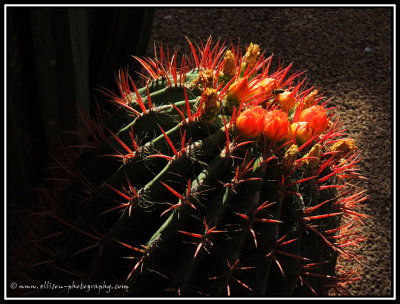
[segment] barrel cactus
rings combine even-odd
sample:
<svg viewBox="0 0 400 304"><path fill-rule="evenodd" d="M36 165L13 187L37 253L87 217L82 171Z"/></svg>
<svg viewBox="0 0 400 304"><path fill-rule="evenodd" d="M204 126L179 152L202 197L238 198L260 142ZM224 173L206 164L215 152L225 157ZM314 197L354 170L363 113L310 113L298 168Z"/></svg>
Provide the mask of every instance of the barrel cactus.
<svg viewBox="0 0 400 304"><path fill-rule="evenodd" d="M27 220L30 239L17 248L20 282L35 284L46 282L54 288L18 289L19 294L98 296L291 296L347 294L346 285L358 278L355 269L343 269L339 260L361 260L351 249L363 241L359 228L365 215L358 210L367 196L358 184L362 176L356 171L359 154L355 141L347 137L340 121L317 86L308 87L302 72L291 73L292 64L270 71L272 56L266 57L257 44L251 43L243 54L239 46L213 43L211 37L204 43L194 44L187 38L191 54L178 59L178 53L155 47L155 58L135 58L143 67L141 85L134 81L126 68L116 72L118 90L102 89L103 97L115 107L104 112L99 106L92 116L82 116L87 129L74 133L80 140L78 145L66 144L62 154L49 169L49 177L43 181L38 193L40 208L31 214ZM84 286L106 283L109 288L101 293L93 286L91 291Z"/></svg>

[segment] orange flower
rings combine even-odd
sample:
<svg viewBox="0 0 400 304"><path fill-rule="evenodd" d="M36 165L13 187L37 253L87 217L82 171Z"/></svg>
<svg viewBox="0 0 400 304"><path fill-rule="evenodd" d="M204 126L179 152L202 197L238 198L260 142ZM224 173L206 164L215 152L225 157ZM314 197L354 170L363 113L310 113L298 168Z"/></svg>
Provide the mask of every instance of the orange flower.
<svg viewBox="0 0 400 304"><path fill-rule="evenodd" d="M296 141L297 139L300 143L304 143L308 141L313 136L313 132L312 130L307 122L296 122L291 124L291 128L292 132L296 134Z"/></svg>
<svg viewBox="0 0 400 304"><path fill-rule="evenodd" d="M264 96L271 94L272 91L278 89L278 85L277 80L276 80L272 78L266 78L255 84L251 91L251 96L259 95L259 94L263 93Z"/></svg>
<svg viewBox="0 0 400 304"><path fill-rule="evenodd" d="M316 135L320 134L325 130L328 125L328 119L326 113L326 111L324 107L319 105L315 105L306 109L301 112L298 121L304 122L308 122L309 125Z"/></svg>
<svg viewBox="0 0 400 304"><path fill-rule="evenodd" d="M247 109L240 113L239 117L236 120L236 128L241 137L251 139L258 137L263 131L264 118L265 110L259 106L254 106Z"/></svg>
<svg viewBox="0 0 400 304"><path fill-rule="evenodd" d="M294 134L291 127L291 126L289 121L288 128L288 132L284 140L287 141L289 141L293 139L293 134Z"/></svg>
<svg viewBox="0 0 400 304"><path fill-rule="evenodd" d="M279 103L280 106L283 111L287 112L292 109L295 105L297 100L296 99L293 92L285 91L284 92L277 95L275 99L275 101Z"/></svg>
<svg viewBox="0 0 400 304"><path fill-rule="evenodd" d="M225 98L224 105L231 109L235 107L238 109L242 101L246 99L249 95L250 91L247 77L238 80L231 85Z"/></svg>
<svg viewBox="0 0 400 304"><path fill-rule="evenodd" d="M286 138L288 134L288 129L289 123L288 119L287 114L280 110L273 110L267 112L265 116L264 123L263 134L265 139L273 143L278 142Z"/></svg>

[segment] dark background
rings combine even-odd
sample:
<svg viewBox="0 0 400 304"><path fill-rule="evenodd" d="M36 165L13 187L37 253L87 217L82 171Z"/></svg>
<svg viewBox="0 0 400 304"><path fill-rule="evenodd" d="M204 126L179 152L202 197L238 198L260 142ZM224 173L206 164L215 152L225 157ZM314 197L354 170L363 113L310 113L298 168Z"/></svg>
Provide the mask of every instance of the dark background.
<svg viewBox="0 0 400 304"><path fill-rule="evenodd" d="M24 200L27 193L41 175L43 166L49 161L49 156L57 154L58 140L61 132L81 128L81 123L78 119L78 110L92 111L93 101L98 96L96 89L103 87L113 88L115 84L114 72L120 67L131 65L133 70L139 66L133 61L131 55L144 55L151 30L152 16L155 11L144 8L50 8L8 7L7 12L7 162L9 167L8 176L8 194L10 198L15 196L17 200Z"/></svg>
<svg viewBox="0 0 400 304"><path fill-rule="evenodd" d="M93 100L100 98L96 89L101 86L114 88L114 73L119 67L129 65L133 72L139 68L130 55L153 56L153 43L178 49L181 54L190 50L184 36L197 43L204 41L212 34L213 39L237 46L239 41L244 50L250 42L258 43L267 54L274 54L273 64L293 62L293 71L305 71L310 85L317 84L336 107L349 136L357 140L363 159L359 162L360 173L367 178L362 185L370 197L361 210L370 216L362 227L366 240L357 251L364 257L362 265L342 260L343 267L358 266L361 279L348 288L356 296L392 297L393 265L393 193L392 189L393 121L393 22L395 6L353 7L294 7L286 6L276 7L266 6L256 7L123 7L53 8L6 7L7 35L6 123L7 149L7 235L8 245L20 239L24 232L19 229L22 216L34 201L32 189L37 186L45 165L57 151L57 143L61 132L82 126L77 114L78 106L92 112Z"/></svg>

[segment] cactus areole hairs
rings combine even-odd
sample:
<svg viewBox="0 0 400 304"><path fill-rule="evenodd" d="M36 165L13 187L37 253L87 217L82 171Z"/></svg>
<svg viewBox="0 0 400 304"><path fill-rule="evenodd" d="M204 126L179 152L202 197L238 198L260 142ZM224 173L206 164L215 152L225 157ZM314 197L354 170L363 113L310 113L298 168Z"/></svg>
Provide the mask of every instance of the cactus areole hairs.
<svg viewBox="0 0 400 304"><path fill-rule="evenodd" d="M20 296L97 296L160 297L244 296L249 297L349 295L346 286L358 278L357 268L343 268L342 260L350 260L354 266L362 260L352 249L362 244L361 226L365 217L359 210L368 195L359 186L360 175L357 170L359 155L355 142L348 138L328 99L314 86L308 86L302 72L292 72L292 64L271 69L272 56L267 57L257 44L241 47L210 39L194 44L188 37L189 54L178 58L178 52L154 46L154 58L133 57L142 65L141 79L134 81L126 68L116 72L117 90L101 89L103 98L114 106L111 111L99 105L93 113L82 117L86 129L75 133L79 138L80 145L65 144L60 155L49 168L49 177L42 181L38 194L41 207L28 217L28 240L15 248L19 258L17 278L20 284L41 284L45 282L64 287L13 291ZM103 284L110 288L99 290L94 287ZM81 286L93 286L90 291Z"/></svg>

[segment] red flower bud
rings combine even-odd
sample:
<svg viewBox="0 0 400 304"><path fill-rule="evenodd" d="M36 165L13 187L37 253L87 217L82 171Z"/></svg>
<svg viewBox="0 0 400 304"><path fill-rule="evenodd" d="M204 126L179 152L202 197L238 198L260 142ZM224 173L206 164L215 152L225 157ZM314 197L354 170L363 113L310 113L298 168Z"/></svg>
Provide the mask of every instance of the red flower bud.
<svg viewBox="0 0 400 304"><path fill-rule="evenodd" d="M309 125L316 135L320 134L325 130L328 125L328 119L326 113L326 111L324 107L319 105L315 105L306 109L301 112L298 121L303 122L308 122Z"/></svg>
<svg viewBox="0 0 400 304"><path fill-rule="evenodd" d="M291 128L292 132L296 134L296 140L298 140L301 144L306 142L311 139L312 135L313 137L313 132L308 123L309 122L296 122L292 124L291 123Z"/></svg>
<svg viewBox="0 0 400 304"><path fill-rule="evenodd" d="M267 95L271 94L272 91L278 89L278 85L277 80L276 80L272 78L266 78L262 80L255 84L251 91L251 96L260 95L263 93L263 96L267 96Z"/></svg>
<svg viewBox="0 0 400 304"><path fill-rule="evenodd" d="M236 120L236 128L241 137L251 139L258 137L262 133L263 129L264 119L265 110L259 106L254 106L247 109L242 112Z"/></svg>
<svg viewBox="0 0 400 304"><path fill-rule="evenodd" d="M276 102L279 103L280 106L283 111L287 112L293 108L295 106L296 102L296 97L295 97L293 92L285 91L284 92L277 95L275 99Z"/></svg>
<svg viewBox="0 0 400 304"><path fill-rule="evenodd" d="M273 110L267 112L265 116L264 123L263 134L265 139L273 143L278 142L286 138L288 134L289 121L288 120L287 114L280 110Z"/></svg>
<svg viewBox="0 0 400 304"><path fill-rule="evenodd" d="M238 80L232 84L229 88L226 98L228 102L231 102L237 106L241 104L242 100L247 98L250 92L247 76Z"/></svg>

